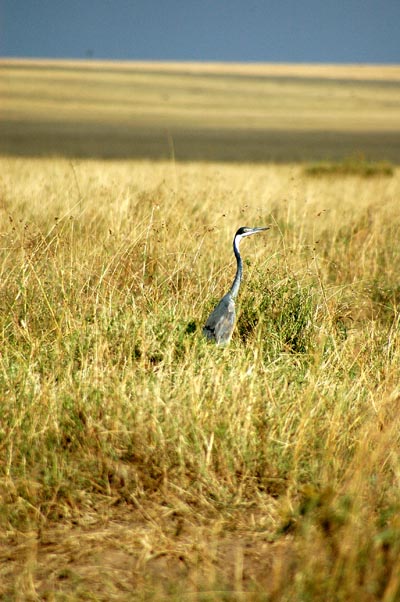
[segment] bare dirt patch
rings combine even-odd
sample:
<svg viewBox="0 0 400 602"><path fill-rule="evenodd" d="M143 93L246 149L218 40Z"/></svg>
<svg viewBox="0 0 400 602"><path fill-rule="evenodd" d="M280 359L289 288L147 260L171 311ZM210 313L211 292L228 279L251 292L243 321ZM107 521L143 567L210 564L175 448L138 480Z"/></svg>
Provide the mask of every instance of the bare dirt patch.
<svg viewBox="0 0 400 602"><path fill-rule="evenodd" d="M257 595L264 591L271 591L280 587L281 573L273 563L277 547L281 550L277 556L282 560L282 546L288 546L287 538L273 543L271 536L271 524L266 525L266 516L262 516L250 526L243 511L236 512L230 523L224 520L208 522L203 515L186 517L167 515L165 508L149 505L147 521L140 511L131 506L107 510L107 515L96 520L93 514L81 516L76 525L69 521L49 524L29 532L3 536L0 549L2 586L0 592L4 599L66 599L84 599L87 595L97 600L132 599L136 593L154 598L176 595L178 599L201 592L247 592ZM272 574L276 583L270 583Z"/></svg>

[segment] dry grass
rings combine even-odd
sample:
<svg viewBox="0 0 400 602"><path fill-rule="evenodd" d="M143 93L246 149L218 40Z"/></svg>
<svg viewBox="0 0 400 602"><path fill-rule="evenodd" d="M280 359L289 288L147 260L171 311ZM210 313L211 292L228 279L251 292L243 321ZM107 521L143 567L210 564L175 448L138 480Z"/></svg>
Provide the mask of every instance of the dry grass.
<svg viewBox="0 0 400 602"><path fill-rule="evenodd" d="M0 413L1 537L0 596L5 600L348 600L396 602L400 597L399 328L399 215L400 173L390 178L307 178L300 167L173 163L1 159ZM243 243L245 270L238 325L230 348L221 350L203 340L200 328L211 306L230 284L235 269L230 241L238 225L273 225L272 231Z"/></svg>
<svg viewBox="0 0 400 602"><path fill-rule="evenodd" d="M400 68L396 66L373 66L213 65L92 62L0 61L1 88L0 151L1 155L91 157L167 159L174 155L178 160L243 161L280 161L331 160L362 152L368 159L400 162L399 142L400 132Z"/></svg>
<svg viewBox="0 0 400 602"><path fill-rule="evenodd" d="M20 67L39 66L51 69L62 67L75 70L79 66L93 70L100 70L112 67L116 69L128 71L133 70L149 72L168 72L188 74L227 75L236 75L270 77L283 77L363 80L400 82L400 66L395 64L329 64L279 63L246 63L208 62L137 61L80 60L8 58L0 60L0 65Z"/></svg>
<svg viewBox="0 0 400 602"><path fill-rule="evenodd" d="M119 124L128 126L197 128L202 127L225 129L256 130L358 131L399 132L400 110L399 96L400 77L393 79L370 79L359 81L359 77L335 80L336 69L327 67L319 76L305 77L301 68L296 75L286 76L282 74L258 76L249 71L242 73L213 73L198 71L176 71L166 66L157 70L151 63L147 70L128 63L130 69L121 69L112 63L96 68L85 63L69 66L57 61L52 68L46 63L6 63L1 66L4 97L2 101L3 117L10 121L30 120Z"/></svg>

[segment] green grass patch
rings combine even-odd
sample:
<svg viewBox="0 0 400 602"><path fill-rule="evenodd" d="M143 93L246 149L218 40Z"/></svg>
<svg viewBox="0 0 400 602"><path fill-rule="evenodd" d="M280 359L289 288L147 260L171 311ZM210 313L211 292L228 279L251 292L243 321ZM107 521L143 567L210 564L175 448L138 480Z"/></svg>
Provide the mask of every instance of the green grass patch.
<svg viewBox="0 0 400 602"><path fill-rule="evenodd" d="M385 177L393 176L394 172L394 166L388 161L368 161L364 156L354 155L339 161L323 161L310 164L304 168L305 175L318 177L323 176L333 176L346 175L365 177L367 178L384 176Z"/></svg>

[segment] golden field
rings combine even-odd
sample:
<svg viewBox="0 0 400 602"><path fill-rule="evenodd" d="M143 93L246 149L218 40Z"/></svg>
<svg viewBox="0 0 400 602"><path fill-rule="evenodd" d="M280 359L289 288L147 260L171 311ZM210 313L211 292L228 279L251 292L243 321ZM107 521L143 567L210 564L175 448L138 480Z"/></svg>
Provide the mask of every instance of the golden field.
<svg viewBox="0 0 400 602"><path fill-rule="evenodd" d="M58 156L47 156L48 146L35 157L28 136L23 145L0 158L0 234L1 238L0 323L0 598L6 600L200 600L397 602L400 597L400 385L399 307L400 303L400 171L394 166L392 175L308 175L303 163L236 162L180 159L171 137L166 159L88 159L72 153L77 146L58 146ZM243 242L244 280L238 302L238 319L231 345L223 350L205 341L200 331L210 310L230 285L236 268L231 246L234 232L241 226L271 225L271 230ZM22 87L20 104L8 107L11 127L13 110L32 124L53 119L53 107L24 103ZM83 132L88 125L82 103L74 109L81 116ZM52 79L45 69L42 93ZM105 115L98 100L98 119Z"/></svg>
<svg viewBox="0 0 400 602"><path fill-rule="evenodd" d="M2 60L0 64L2 107L0 118L0 153L24 156L50 156L164 159L252 162L336 159L358 153L374 160L400 161L400 66L230 65L147 63L50 62Z"/></svg>

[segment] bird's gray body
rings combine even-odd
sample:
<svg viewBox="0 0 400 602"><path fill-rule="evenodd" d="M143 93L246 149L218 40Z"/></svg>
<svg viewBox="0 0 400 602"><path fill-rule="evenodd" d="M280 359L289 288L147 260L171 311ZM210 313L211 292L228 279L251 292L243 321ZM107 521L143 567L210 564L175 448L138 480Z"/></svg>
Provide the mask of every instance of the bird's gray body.
<svg viewBox="0 0 400 602"><path fill-rule="evenodd" d="M233 248L237 263L237 268L235 278L229 292L224 295L208 318L203 329L203 333L206 338L214 341L219 345L227 345L230 341L233 332L235 321L235 300L239 291L243 270L243 266L239 250L239 245L240 241L243 237L251 235L263 230L267 230L269 228L252 228L242 227L237 231L233 240Z"/></svg>
<svg viewBox="0 0 400 602"><path fill-rule="evenodd" d="M219 302L208 318L203 329L203 333L205 337L216 342L220 345L224 345L228 344L231 338L235 321L235 302L229 291Z"/></svg>

